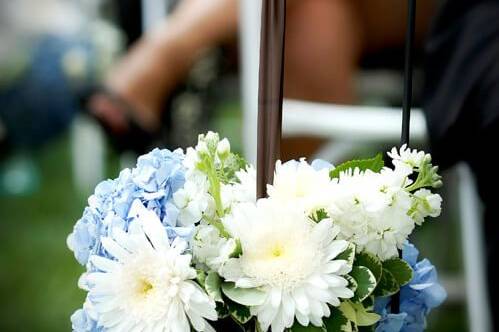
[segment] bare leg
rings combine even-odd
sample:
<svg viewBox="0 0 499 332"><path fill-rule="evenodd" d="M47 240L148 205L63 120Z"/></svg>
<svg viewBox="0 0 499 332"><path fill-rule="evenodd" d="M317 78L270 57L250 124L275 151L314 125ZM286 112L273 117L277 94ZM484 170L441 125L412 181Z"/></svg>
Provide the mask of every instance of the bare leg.
<svg viewBox="0 0 499 332"><path fill-rule="evenodd" d="M159 126L159 119L162 105L165 96L188 71L192 64L205 49L236 36L237 26L238 1L232 0L184 0L181 4L169 18L143 37L109 74L105 84L137 110L136 119L144 128L154 130ZM90 106L94 113L103 118L118 130L126 130L126 121L122 113L104 96L99 95L92 98Z"/></svg>
<svg viewBox="0 0 499 332"><path fill-rule="evenodd" d="M362 50L362 39L359 19L352 4L352 0L324 0L302 1L293 1L293 6L289 7L287 14L287 24L285 52L285 83L284 87L286 97L338 103L351 103L355 101L355 94L353 84L354 73Z"/></svg>

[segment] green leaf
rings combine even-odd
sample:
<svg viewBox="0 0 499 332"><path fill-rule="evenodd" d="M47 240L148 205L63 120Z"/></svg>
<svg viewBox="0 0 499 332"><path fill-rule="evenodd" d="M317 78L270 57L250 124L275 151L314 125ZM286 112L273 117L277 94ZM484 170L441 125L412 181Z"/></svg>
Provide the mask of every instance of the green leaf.
<svg viewBox="0 0 499 332"><path fill-rule="evenodd" d="M296 321L295 322L291 328L288 330L291 332L327 332L327 330L323 327L317 327L311 324L310 324L307 326L303 326Z"/></svg>
<svg viewBox="0 0 499 332"><path fill-rule="evenodd" d="M349 283L348 288L352 290L354 292L356 291L358 287L358 283L357 282L352 276L348 275L343 275L343 276Z"/></svg>
<svg viewBox="0 0 499 332"><path fill-rule="evenodd" d="M239 239L237 239L235 240L236 244L236 247L235 247L233 252L228 256L231 258L239 258L242 254L242 248L241 243Z"/></svg>
<svg viewBox="0 0 499 332"><path fill-rule="evenodd" d="M216 302L216 309L218 317L219 320L227 317L231 314L230 313L227 305L221 302ZM231 300L226 300L229 301Z"/></svg>
<svg viewBox="0 0 499 332"><path fill-rule="evenodd" d="M372 310L374 307L374 297L371 293L371 295L367 297L363 302L362 300L362 305L368 310Z"/></svg>
<svg viewBox="0 0 499 332"><path fill-rule="evenodd" d="M346 332L350 332L351 330L351 325L349 320L338 308L332 307L331 310L331 315L323 320L327 331L332 331L336 332L337 331Z"/></svg>
<svg viewBox="0 0 499 332"><path fill-rule="evenodd" d="M351 321L355 324L357 324L356 322L357 320L355 310L353 307L351 302L349 301L345 301L340 303L339 309L344 316L350 321Z"/></svg>
<svg viewBox="0 0 499 332"><path fill-rule="evenodd" d="M252 317L250 311L248 307L231 301L227 301L227 306L229 313L231 316L237 323L242 324L246 324L251 318Z"/></svg>
<svg viewBox="0 0 499 332"><path fill-rule="evenodd" d="M196 269L196 279L200 285L204 288L205 288L205 284L206 274L203 270L198 269L197 271Z"/></svg>
<svg viewBox="0 0 499 332"><path fill-rule="evenodd" d="M330 177L331 179L335 178L339 178L340 173L344 172L348 170L357 168L361 171L371 170L374 172L380 172L384 165L383 157L381 153L378 153L374 158L366 159L354 160L348 161L337 166L337 167L330 171Z"/></svg>
<svg viewBox="0 0 499 332"><path fill-rule="evenodd" d="M358 332L375 332L375 327L377 326L373 325L370 325L372 326L359 326Z"/></svg>
<svg viewBox="0 0 499 332"><path fill-rule="evenodd" d="M384 268L383 269L383 270L381 278L379 283L374 291L374 295L379 296L390 296L398 292L400 288L400 287L397 281L393 275L390 271Z"/></svg>
<svg viewBox="0 0 499 332"><path fill-rule="evenodd" d="M361 303L352 303L352 307L354 308L356 315L356 324L359 326L370 326L376 323L380 318L380 317L377 313L367 311Z"/></svg>
<svg viewBox="0 0 499 332"><path fill-rule="evenodd" d="M399 258L393 258L383 262L383 268L391 272L393 276L397 281L400 287L406 284L411 280L413 275L413 271L409 264L405 261Z"/></svg>
<svg viewBox="0 0 499 332"><path fill-rule="evenodd" d="M350 242L346 250L339 254L335 259L340 260L346 260L350 266L352 266L354 262L355 256L355 251L356 249L355 244L351 243Z"/></svg>
<svg viewBox="0 0 499 332"><path fill-rule="evenodd" d="M205 289L208 295L214 299L214 300L219 302L223 302L223 301L220 289L221 285L221 280L218 274L217 273L212 271L213 272L209 272L205 280Z"/></svg>
<svg viewBox="0 0 499 332"><path fill-rule="evenodd" d="M262 291L257 288L241 288L235 287L235 284L231 282L223 282L222 285L222 290L225 295L231 300L237 303L248 306L252 306L261 305L265 302L266 298L266 293Z"/></svg>
<svg viewBox="0 0 499 332"><path fill-rule="evenodd" d="M320 222L320 221L329 217L327 211L326 213L325 209L320 209L315 211L314 211L311 216L311 219L316 222Z"/></svg>
<svg viewBox="0 0 499 332"><path fill-rule="evenodd" d="M382 263L380 259L376 256L370 253L366 252L362 252L357 254L356 255L354 265L360 266L364 266L366 267L372 272L376 279L376 282L379 282L380 279L382 274Z"/></svg>
<svg viewBox="0 0 499 332"><path fill-rule="evenodd" d="M373 292L376 287L376 279L374 275L367 267L363 266L354 266L350 274L357 282L358 286L355 292L354 300L362 301L366 298Z"/></svg>

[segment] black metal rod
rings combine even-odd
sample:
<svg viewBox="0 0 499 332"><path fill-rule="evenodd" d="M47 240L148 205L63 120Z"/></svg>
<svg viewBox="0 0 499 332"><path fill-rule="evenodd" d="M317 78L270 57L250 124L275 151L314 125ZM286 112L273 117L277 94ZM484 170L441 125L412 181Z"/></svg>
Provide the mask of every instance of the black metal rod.
<svg viewBox="0 0 499 332"><path fill-rule="evenodd" d="M410 120L412 101L412 88L413 66L414 40L415 30L416 0L408 0L407 25L405 45L404 83L403 101L402 120L401 145L405 144L409 145L410 135Z"/></svg>
<svg viewBox="0 0 499 332"><path fill-rule="evenodd" d="M410 119L412 103L412 87L413 65L414 40L415 28L416 4L416 0L408 0L407 23L405 46L404 82L403 102L402 113L402 121L401 140L400 145L406 144L409 145L410 137ZM399 313L400 309L400 292L392 296L391 311L394 313ZM399 250L399 257L402 258L402 250Z"/></svg>
<svg viewBox="0 0 499 332"><path fill-rule="evenodd" d="M274 173L275 163L280 156L282 116L283 86L284 45L286 8L286 0L262 0L262 17L260 51L259 84L258 121L257 164L257 198L267 197L267 184L272 182Z"/></svg>

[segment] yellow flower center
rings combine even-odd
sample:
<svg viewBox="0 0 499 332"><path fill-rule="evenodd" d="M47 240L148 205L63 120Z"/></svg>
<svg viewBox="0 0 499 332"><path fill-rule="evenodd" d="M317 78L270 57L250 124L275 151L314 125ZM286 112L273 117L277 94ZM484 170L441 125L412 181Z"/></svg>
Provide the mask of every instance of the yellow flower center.
<svg viewBox="0 0 499 332"><path fill-rule="evenodd" d="M152 284L149 280L142 278L141 278L139 282L138 289L138 293L143 296L147 296L148 293L153 289L153 285Z"/></svg>

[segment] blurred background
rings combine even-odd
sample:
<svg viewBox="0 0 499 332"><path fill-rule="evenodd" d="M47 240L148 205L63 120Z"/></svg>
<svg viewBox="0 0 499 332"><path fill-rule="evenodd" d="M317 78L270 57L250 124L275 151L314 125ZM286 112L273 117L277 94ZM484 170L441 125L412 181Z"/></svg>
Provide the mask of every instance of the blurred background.
<svg viewBox="0 0 499 332"><path fill-rule="evenodd" d="M70 331L69 317L83 302L85 293L77 288L77 279L83 271L66 246L66 238L81 215L87 198L100 180L116 177L120 169L133 165L137 155L155 146L171 148L188 146L196 141L198 133L209 129L229 138L233 149L254 160L256 145L256 100L258 64L259 15L257 1L249 0L141 0L0 0L0 331ZM289 0L288 4L284 93L287 100L284 107L283 160L305 155L310 158L321 157L337 163L353 157L367 157L398 144L402 93L406 3L394 0L362 1L318 0L303 2ZM482 293L468 289L467 280L483 286L483 254L479 223L481 210L469 170L455 167L444 172L444 215L418 229L413 239L422 254L435 264L449 296L444 305L431 314L427 331L484 331L470 325L486 304ZM424 46L440 1L420 0L417 8L414 91L413 145L428 150L428 135L421 107L424 103Z"/></svg>

